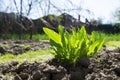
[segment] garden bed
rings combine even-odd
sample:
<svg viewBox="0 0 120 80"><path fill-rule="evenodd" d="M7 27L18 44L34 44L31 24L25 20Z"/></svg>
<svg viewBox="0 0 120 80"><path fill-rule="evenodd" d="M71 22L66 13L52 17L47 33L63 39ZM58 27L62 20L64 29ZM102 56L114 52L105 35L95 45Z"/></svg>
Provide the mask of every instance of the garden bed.
<svg viewBox="0 0 120 80"><path fill-rule="evenodd" d="M65 66L61 64L54 60L47 62L38 62L30 63L27 61L24 62L19 64L17 61L10 61L3 63L0 64L0 80L120 80L120 48L114 48L116 49L111 48L103 47L101 51L98 54L96 58L90 58L89 60L89 64L86 64L79 62L75 65L78 65L75 67L69 66ZM16 55L21 54L30 50L34 50L33 51L40 49L43 49L50 48L49 42L41 42L37 41L17 40L5 40L7 41L2 41L0 42L1 46L1 50L0 50L1 55L3 55L7 52L12 53ZM16 48L17 46L17 50Z"/></svg>
<svg viewBox="0 0 120 80"><path fill-rule="evenodd" d="M24 53L28 51L35 51L43 49L42 50L49 48L50 48L49 42L46 40L38 41L40 40L0 40L0 55L4 55L6 53L10 53L16 55Z"/></svg>

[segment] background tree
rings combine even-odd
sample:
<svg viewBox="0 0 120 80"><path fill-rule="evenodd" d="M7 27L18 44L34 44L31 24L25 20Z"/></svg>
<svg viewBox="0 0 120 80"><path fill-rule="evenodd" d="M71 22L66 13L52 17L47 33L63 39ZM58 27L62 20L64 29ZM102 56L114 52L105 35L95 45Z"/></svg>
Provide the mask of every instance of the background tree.
<svg viewBox="0 0 120 80"><path fill-rule="evenodd" d="M116 10L114 15L116 18L116 19L120 21L120 8L119 8L117 9Z"/></svg>
<svg viewBox="0 0 120 80"><path fill-rule="evenodd" d="M66 7L64 7L57 5L56 6L55 0L9 0L8 3L10 5L5 6L7 5L1 5L0 7L5 7L3 8L5 9L1 10L2 11L4 10L4 12L14 12L17 19L18 20L14 20L19 26L19 34L22 35L24 29L25 30L31 29L33 28L29 28L24 25L24 24L28 25L26 24L28 23L24 23L23 25L23 21L24 22L27 20L22 20L26 18L23 18L24 16L28 18L27 21L29 20L30 23L31 21L31 25L33 23L31 19L30 21L31 15L32 14L38 15L39 13L39 17L49 15L47 14L52 14L52 13L56 14L69 13L75 13L77 16L80 15L83 17L80 12L83 11L89 12L87 13L90 14L90 11L86 9L83 9L82 6L82 1L78 6L74 4L71 0L66 0L65 3L60 0L59 2L61 2L58 4L61 4L65 6ZM42 18L40 18L40 22L41 21L46 25L44 26L49 27L53 29L54 29L54 26L46 20ZM1 0L1 4L5 2L4 0ZM8 29L10 28L5 28ZM21 36L20 37L21 39Z"/></svg>

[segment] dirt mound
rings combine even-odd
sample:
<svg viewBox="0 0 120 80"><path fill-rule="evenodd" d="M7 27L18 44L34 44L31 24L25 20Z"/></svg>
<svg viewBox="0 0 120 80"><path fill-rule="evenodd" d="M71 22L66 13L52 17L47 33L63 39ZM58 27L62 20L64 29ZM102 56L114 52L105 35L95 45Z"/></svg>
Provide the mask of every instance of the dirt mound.
<svg viewBox="0 0 120 80"><path fill-rule="evenodd" d="M96 79L105 80L120 80L120 48L112 50L109 50L104 48L103 50L99 52L98 56L95 60L94 58L90 60L91 64L90 62L89 69L93 70L86 76L86 78L88 80L98 80Z"/></svg>
<svg viewBox="0 0 120 80"><path fill-rule="evenodd" d="M2 79L7 80L120 80L120 48L111 50L104 47L98 54L96 58L91 58L89 59L90 63L88 66L81 65L84 63L78 64L78 66L76 67L69 66L67 67L62 67L64 66L57 63L56 64L58 65L47 63L41 63L37 62L31 63L25 62L19 65L17 61L11 61L6 63L0 64L0 73L1 71L0 78L2 80ZM55 63L54 61L53 63Z"/></svg>

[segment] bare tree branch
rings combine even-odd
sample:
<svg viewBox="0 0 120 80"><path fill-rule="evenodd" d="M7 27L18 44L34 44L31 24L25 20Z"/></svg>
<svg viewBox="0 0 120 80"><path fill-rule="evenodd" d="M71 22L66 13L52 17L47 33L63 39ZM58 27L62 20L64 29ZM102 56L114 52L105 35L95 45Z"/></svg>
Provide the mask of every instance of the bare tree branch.
<svg viewBox="0 0 120 80"><path fill-rule="evenodd" d="M58 10L61 14L62 12L62 10L60 9L52 3L50 1L50 3L56 10L57 8L57 12Z"/></svg>
<svg viewBox="0 0 120 80"><path fill-rule="evenodd" d="M73 6L75 6L72 2L71 0L66 0Z"/></svg>
<svg viewBox="0 0 120 80"><path fill-rule="evenodd" d="M19 11L16 1L17 0L13 0L14 3L17 11L19 14Z"/></svg>
<svg viewBox="0 0 120 80"><path fill-rule="evenodd" d="M27 17L29 15L32 8L33 0L30 0L28 2L29 10L28 8ZM29 2L30 1L30 4Z"/></svg>
<svg viewBox="0 0 120 80"><path fill-rule="evenodd" d="M22 15L23 7L22 8L23 2L23 0L20 0L20 15Z"/></svg>
<svg viewBox="0 0 120 80"><path fill-rule="evenodd" d="M50 7L51 3L50 5L51 1L49 0L48 1L48 9L47 13L48 15L50 11Z"/></svg>

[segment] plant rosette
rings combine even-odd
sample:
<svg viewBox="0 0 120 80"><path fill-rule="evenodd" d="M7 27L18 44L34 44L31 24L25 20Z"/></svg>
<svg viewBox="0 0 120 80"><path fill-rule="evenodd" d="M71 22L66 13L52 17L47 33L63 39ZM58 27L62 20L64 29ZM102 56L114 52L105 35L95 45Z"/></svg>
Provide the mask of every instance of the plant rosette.
<svg viewBox="0 0 120 80"><path fill-rule="evenodd" d="M74 28L72 28L72 32L70 33L69 33L65 30L64 30L63 26L59 25L58 28L58 33L48 28L44 27L43 29L46 34L47 34L50 39L50 43L54 52L52 53L57 60L58 58L58 61L65 62L67 64L76 65L76 64L80 59L84 58L88 58L96 56L99 50L101 49L104 42L104 40L99 34L95 34L95 32L92 32L91 36L88 35L83 25L79 30L75 31L77 30Z"/></svg>

